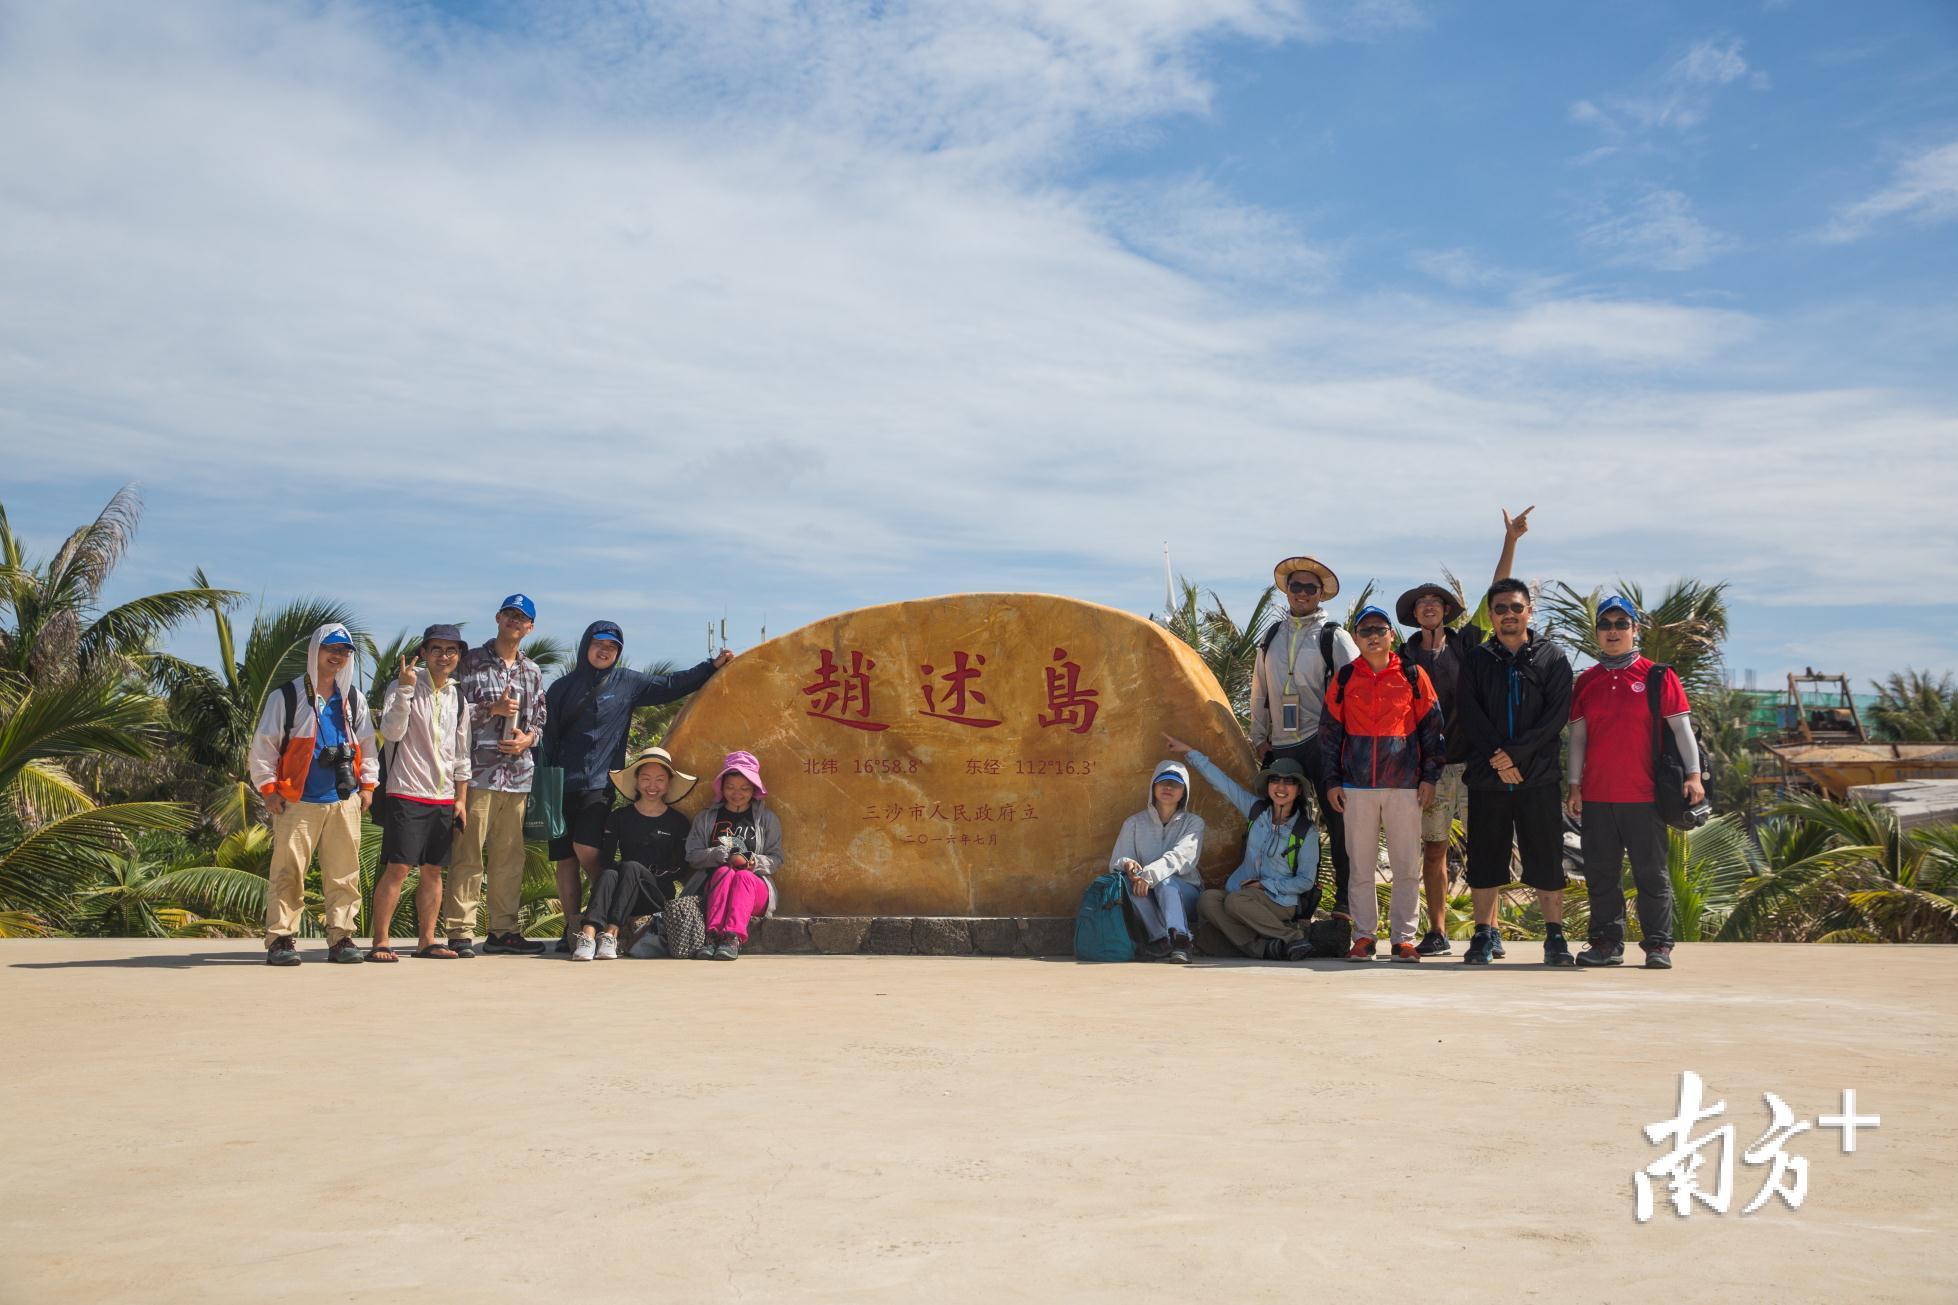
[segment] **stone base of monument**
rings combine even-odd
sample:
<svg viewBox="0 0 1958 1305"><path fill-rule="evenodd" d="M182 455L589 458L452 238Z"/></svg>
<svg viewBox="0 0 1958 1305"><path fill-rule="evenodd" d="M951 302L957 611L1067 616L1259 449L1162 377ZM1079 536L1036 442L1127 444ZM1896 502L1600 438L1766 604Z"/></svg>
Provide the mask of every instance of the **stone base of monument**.
<svg viewBox="0 0 1958 1305"><path fill-rule="evenodd" d="M1056 917L1003 917L981 918L917 916L869 917L784 917L765 917L751 929L748 951L755 953L794 954L798 953L905 955L1064 956L1072 955L1073 919Z"/></svg>

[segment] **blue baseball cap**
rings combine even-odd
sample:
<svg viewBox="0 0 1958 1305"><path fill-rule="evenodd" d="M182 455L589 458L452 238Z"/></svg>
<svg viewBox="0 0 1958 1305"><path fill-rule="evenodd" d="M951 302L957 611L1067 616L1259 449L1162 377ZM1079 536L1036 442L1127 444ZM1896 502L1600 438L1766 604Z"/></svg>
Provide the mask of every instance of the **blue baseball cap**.
<svg viewBox="0 0 1958 1305"><path fill-rule="evenodd" d="M1369 616L1377 616L1387 625L1391 634L1393 627L1393 620L1385 610L1378 606L1370 605L1361 609L1354 617L1352 623L1352 628L1356 630Z"/></svg>
<svg viewBox="0 0 1958 1305"><path fill-rule="evenodd" d="M1614 594L1601 601L1597 610L1597 616L1600 620L1609 612L1615 611L1622 612L1635 624L1640 621L1640 614L1630 601L1622 596Z"/></svg>
<svg viewBox="0 0 1958 1305"><path fill-rule="evenodd" d="M610 623L604 623L591 631L590 642L608 641L623 646L623 638L622 633L618 627Z"/></svg>
<svg viewBox="0 0 1958 1305"><path fill-rule="evenodd" d="M526 618L535 621L537 613L534 602L527 596L521 593L514 593L505 598L499 606L498 611L514 609L522 613Z"/></svg>
<svg viewBox="0 0 1958 1305"><path fill-rule="evenodd" d="M1171 770L1163 770L1154 777L1152 784L1168 781L1188 787L1183 776Z"/></svg>
<svg viewBox="0 0 1958 1305"><path fill-rule="evenodd" d="M323 648L330 646L351 646L353 641L345 631L336 629L331 631L321 638L319 646Z"/></svg>

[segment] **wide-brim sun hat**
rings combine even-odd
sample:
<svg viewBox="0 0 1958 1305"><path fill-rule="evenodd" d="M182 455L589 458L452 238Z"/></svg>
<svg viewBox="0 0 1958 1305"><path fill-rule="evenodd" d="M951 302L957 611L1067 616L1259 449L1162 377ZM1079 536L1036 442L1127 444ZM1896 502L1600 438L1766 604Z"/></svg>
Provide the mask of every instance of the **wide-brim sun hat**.
<svg viewBox="0 0 1958 1305"><path fill-rule="evenodd" d="M1416 627L1419 623L1414 611L1422 597L1433 596L1440 600L1443 606L1443 625L1449 625L1459 618L1465 609L1459 598L1448 587L1435 583L1424 583L1404 592L1396 602L1395 614L1399 623L1406 627Z"/></svg>
<svg viewBox="0 0 1958 1305"><path fill-rule="evenodd" d="M646 764L658 764L667 770L673 779L663 800L668 805L676 804L687 796L698 782L698 777L679 771L670 754L661 747L649 747L630 757L623 768L610 772L610 780L615 789L630 802L638 798L637 771ZM684 783L684 788L674 789Z"/></svg>
<svg viewBox="0 0 1958 1305"><path fill-rule="evenodd" d="M1301 571L1311 572L1319 581L1321 586L1320 599L1327 599L1336 596L1339 590L1339 583L1336 574L1322 563L1308 556L1293 556L1280 561L1274 568L1274 583L1281 592L1285 591L1290 576Z"/></svg>
<svg viewBox="0 0 1958 1305"><path fill-rule="evenodd" d="M1303 788L1310 786L1301 763L1294 758L1284 757L1276 760L1259 771L1255 783L1260 789L1273 779L1288 779L1297 782Z"/></svg>

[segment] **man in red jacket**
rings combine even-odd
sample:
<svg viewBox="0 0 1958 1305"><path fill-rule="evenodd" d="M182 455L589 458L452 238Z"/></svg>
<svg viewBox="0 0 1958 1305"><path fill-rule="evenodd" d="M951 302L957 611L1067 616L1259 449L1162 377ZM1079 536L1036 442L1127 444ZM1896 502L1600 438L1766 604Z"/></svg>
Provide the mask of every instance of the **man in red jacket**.
<svg viewBox="0 0 1958 1305"><path fill-rule="evenodd" d="M1331 806L1343 814L1350 870L1348 892L1356 932L1347 960L1366 963L1375 959L1378 906L1376 887L1379 840L1384 827L1392 878L1391 925L1392 960L1411 964L1421 960L1413 939L1421 876L1421 811L1432 803L1445 758L1441 714L1434 686L1424 670L1394 652L1391 619L1381 607L1367 606L1356 617L1353 631L1362 656L1336 672L1327 689L1319 734Z"/></svg>

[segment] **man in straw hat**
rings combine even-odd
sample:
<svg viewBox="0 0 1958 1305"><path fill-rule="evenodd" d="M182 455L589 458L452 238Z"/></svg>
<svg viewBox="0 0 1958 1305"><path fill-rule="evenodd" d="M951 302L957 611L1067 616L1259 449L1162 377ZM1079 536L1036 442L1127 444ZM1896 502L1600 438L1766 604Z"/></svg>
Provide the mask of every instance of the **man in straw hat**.
<svg viewBox="0 0 1958 1305"><path fill-rule="evenodd" d="M1340 583L1331 569L1310 556L1291 556L1274 567L1274 584L1287 600L1288 613L1273 624L1262 641L1254 665L1251 699L1251 741L1265 768L1287 759L1297 762L1313 790L1336 872L1334 914L1347 916L1348 859L1342 816L1329 806L1321 751L1317 738L1326 687L1333 674L1359 656L1356 644L1320 606L1338 593Z"/></svg>
<svg viewBox="0 0 1958 1305"><path fill-rule="evenodd" d="M620 926L633 918L661 910L673 897L685 870L685 848L690 825L688 818L672 807L690 793L698 778L680 771L664 748L647 747L630 758L621 769L608 773L613 788L631 804L609 811L601 838L596 881L572 955L574 962L618 957Z"/></svg>
<svg viewBox="0 0 1958 1305"><path fill-rule="evenodd" d="M1446 933L1448 875L1447 854L1454 822L1467 816L1467 791L1464 777L1467 747L1456 703L1461 665L1469 649L1487 637L1491 628L1485 599L1466 622L1461 622L1464 606L1452 588L1432 581L1405 591L1395 604L1398 623L1413 630L1402 651L1428 674L1442 706L1446 760L1433 802L1422 814L1423 882L1429 927L1416 949L1422 955L1447 955L1452 951ZM1504 509L1504 539L1491 583L1511 576L1517 542L1526 531L1533 505L1512 516Z"/></svg>

